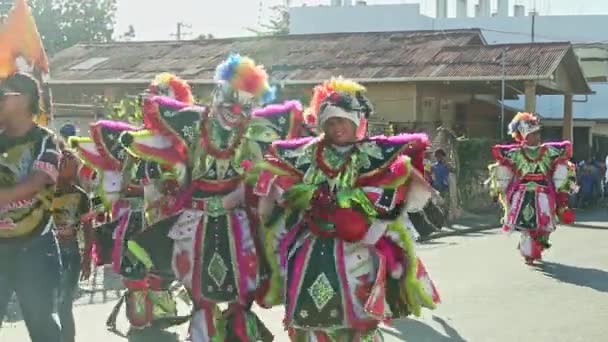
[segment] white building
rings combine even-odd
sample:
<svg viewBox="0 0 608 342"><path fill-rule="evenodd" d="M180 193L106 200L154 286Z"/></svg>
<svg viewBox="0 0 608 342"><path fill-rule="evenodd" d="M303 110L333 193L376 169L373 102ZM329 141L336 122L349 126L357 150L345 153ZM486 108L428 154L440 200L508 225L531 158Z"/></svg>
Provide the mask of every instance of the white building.
<svg viewBox="0 0 608 342"><path fill-rule="evenodd" d="M513 12L516 16L505 14L504 4L501 8L502 14L488 15L489 7L479 8L478 17L466 17L466 7L457 11L459 17L447 17L447 11L442 10L446 6L437 6L441 11L436 18L420 14L420 4L365 5L363 1L357 1L358 5L290 7L290 34L332 33L339 32L370 32L416 30L438 30L480 28L489 44L531 42L532 16L526 15L523 6L514 6ZM556 41L570 41L574 43L582 43L608 41L608 32L606 28L608 21L608 15L539 16L535 15L534 20L535 42ZM438 4L442 4L450 0L438 0ZM456 0L460 3L466 4L466 0ZM501 4L509 3L501 0Z"/></svg>

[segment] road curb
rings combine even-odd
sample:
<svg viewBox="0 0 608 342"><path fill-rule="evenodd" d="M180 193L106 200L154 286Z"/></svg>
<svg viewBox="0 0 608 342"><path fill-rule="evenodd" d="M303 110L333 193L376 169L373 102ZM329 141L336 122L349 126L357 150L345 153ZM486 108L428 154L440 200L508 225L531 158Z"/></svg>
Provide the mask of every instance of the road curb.
<svg viewBox="0 0 608 342"><path fill-rule="evenodd" d="M418 241L422 242L429 241L445 237L465 235L472 233L501 228L496 225L480 225L480 226L450 231L442 231L431 235L425 238L422 238Z"/></svg>

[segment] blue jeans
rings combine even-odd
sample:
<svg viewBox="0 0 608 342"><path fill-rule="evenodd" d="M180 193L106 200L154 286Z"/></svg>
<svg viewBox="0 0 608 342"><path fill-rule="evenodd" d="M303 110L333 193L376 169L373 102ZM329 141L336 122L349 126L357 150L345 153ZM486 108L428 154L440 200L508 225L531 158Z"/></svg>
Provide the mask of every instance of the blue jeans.
<svg viewBox="0 0 608 342"><path fill-rule="evenodd" d="M61 342L59 327L53 316L55 295L59 279L59 261L57 253L57 245L53 234L48 233L43 236L34 237L24 242L1 242L0 247L0 317L5 318L8 302L15 292L32 342Z"/></svg>
<svg viewBox="0 0 608 342"><path fill-rule="evenodd" d="M77 240L62 242L60 244L62 266L59 293L58 314L61 327L61 334L64 342L75 342L75 324L73 312L73 304L78 286L80 274L80 268L81 258Z"/></svg>

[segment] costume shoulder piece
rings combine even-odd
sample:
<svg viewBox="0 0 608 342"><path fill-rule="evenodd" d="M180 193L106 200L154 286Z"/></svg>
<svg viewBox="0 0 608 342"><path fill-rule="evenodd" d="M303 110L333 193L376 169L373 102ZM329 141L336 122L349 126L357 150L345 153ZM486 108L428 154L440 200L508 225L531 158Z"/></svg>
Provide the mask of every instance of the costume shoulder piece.
<svg viewBox="0 0 608 342"><path fill-rule="evenodd" d="M144 100L144 124L146 129L124 135L121 139L122 144L127 146L130 153L136 156L149 160L154 160L163 164L169 164L184 163L188 161L189 151L199 136L198 128L202 118L208 111L207 107L193 106L165 97L156 96Z"/></svg>
<svg viewBox="0 0 608 342"><path fill-rule="evenodd" d="M429 145L428 137L423 134L403 134L389 137L379 136L370 138L356 144L356 148L360 151L358 165L358 173L362 178L374 176L383 171L388 170L393 163L401 156L406 155L411 159L413 166L423 173L423 158L424 152ZM279 166L301 174L306 172L317 156L317 152L323 143L321 138L304 138L288 141L280 141L273 144L270 151L275 163Z"/></svg>
<svg viewBox="0 0 608 342"><path fill-rule="evenodd" d="M556 142L546 143L540 146L542 156L548 158L552 161L560 161L558 160L568 161L572 156L572 144L568 141L564 141L562 142ZM492 153L495 160L501 164L510 165L517 161L519 159L519 155L523 147L521 144L512 144L508 145L495 145L492 149Z"/></svg>
<svg viewBox="0 0 608 342"><path fill-rule="evenodd" d="M188 150L198 135L197 127L209 111L208 107L200 106L191 106L190 104L181 102L168 97L155 96L145 100L143 109L144 113L144 124L147 129L155 133L163 136L169 139L173 145L175 150L181 159L186 160Z"/></svg>
<svg viewBox="0 0 608 342"><path fill-rule="evenodd" d="M507 163L509 160L510 155L511 155L515 152L519 151L521 149L521 145L519 144L509 144L507 145L494 145L492 148L492 154L495 160L501 163Z"/></svg>
<svg viewBox="0 0 608 342"><path fill-rule="evenodd" d="M125 132L132 132L136 130L134 126L121 122L115 121L102 120L90 124L90 137L71 137L69 141L71 146L75 148L80 157L85 163L94 168L100 170L105 170L118 171L122 170L123 164L127 155L126 151L120 143L120 135Z"/></svg>
<svg viewBox="0 0 608 342"><path fill-rule="evenodd" d="M261 160L263 156L268 150L271 144L276 141L292 139L298 137L303 136L303 111L301 103L297 101L288 101L282 104L275 104L266 106L253 112L252 117L248 124L245 136L249 144L249 149L253 154L252 158L256 160Z"/></svg>
<svg viewBox="0 0 608 342"><path fill-rule="evenodd" d="M561 142L556 142L546 143L542 145L547 151L552 160L557 160L557 159L561 160L568 161L572 158L572 145L570 141L563 141Z"/></svg>
<svg viewBox="0 0 608 342"><path fill-rule="evenodd" d="M269 156L268 161L279 168L301 174L305 173L312 163L314 158L314 150L316 145L321 141L321 137L307 137L283 141L277 141L272 144L269 149Z"/></svg>
<svg viewBox="0 0 608 342"><path fill-rule="evenodd" d="M385 170L398 158L403 155L407 156L412 160L412 165L422 173L424 172L424 152L429 146L429 140L427 135L423 134L401 134L388 137L384 136L378 136L370 138L369 140L358 145L359 150L363 152L368 158L359 171L360 175L365 176L371 173L376 173L379 171Z"/></svg>

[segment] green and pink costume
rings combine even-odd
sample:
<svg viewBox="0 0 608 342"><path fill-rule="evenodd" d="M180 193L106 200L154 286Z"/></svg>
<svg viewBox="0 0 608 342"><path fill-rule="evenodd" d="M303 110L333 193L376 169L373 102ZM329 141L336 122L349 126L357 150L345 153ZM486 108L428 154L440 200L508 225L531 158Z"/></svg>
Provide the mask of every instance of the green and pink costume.
<svg viewBox="0 0 608 342"><path fill-rule="evenodd" d="M276 142L272 146L270 154L251 177L255 194L277 205L264 217L268 257L273 270L272 285L265 298L266 305L286 303L285 323L292 341L382 341L378 327L380 323L420 313L421 308L434 308L440 297L414 249L415 230L408 218L408 212L420 211L429 199L432 191L422 176L422 159L429 140L423 135L399 135L392 137L377 137L367 138L349 147L338 147L327 143L322 137Z"/></svg>

